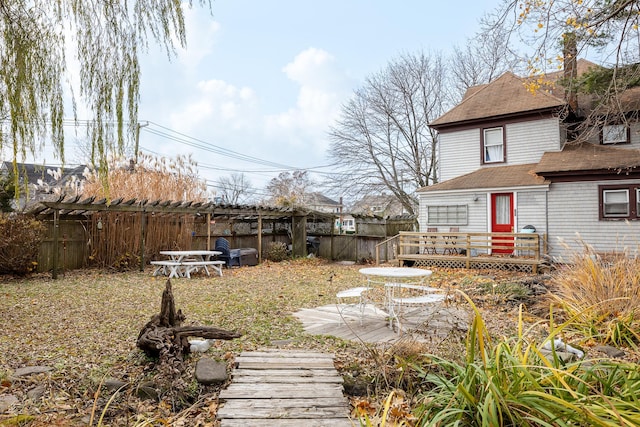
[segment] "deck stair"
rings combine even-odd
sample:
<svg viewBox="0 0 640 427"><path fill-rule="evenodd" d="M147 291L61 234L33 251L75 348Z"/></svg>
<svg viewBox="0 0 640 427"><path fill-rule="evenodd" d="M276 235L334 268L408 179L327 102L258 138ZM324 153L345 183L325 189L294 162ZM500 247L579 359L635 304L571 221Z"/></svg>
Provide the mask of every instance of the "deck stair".
<svg viewBox="0 0 640 427"><path fill-rule="evenodd" d="M237 356L232 382L226 389L222 390L219 397L221 404L217 414L221 427L282 426L354 426L349 417L349 403L343 392L343 380L334 367L334 355L320 352L272 350L264 351L244 352Z"/></svg>

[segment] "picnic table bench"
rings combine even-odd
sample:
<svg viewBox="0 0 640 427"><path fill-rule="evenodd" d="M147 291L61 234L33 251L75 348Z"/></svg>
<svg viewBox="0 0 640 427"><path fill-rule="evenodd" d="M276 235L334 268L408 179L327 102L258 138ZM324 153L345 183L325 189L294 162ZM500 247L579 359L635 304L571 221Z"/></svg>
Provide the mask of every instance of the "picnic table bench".
<svg viewBox="0 0 640 427"><path fill-rule="evenodd" d="M191 273L199 269L203 269L207 276L210 276L209 268L212 268L222 278L222 268L225 264L224 260L209 259L222 253L218 251L192 250L194 251L160 251L160 254L166 255L171 258L167 260L155 260L150 263L157 267L152 275L156 276L161 274L174 278L182 277L191 278Z"/></svg>

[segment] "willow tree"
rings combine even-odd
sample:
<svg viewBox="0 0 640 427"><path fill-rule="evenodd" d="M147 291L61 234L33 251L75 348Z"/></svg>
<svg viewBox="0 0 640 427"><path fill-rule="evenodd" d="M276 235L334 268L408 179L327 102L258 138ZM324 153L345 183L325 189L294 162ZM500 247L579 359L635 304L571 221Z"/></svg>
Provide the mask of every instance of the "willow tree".
<svg viewBox="0 0 640 427"><path fill-rule="evenodd" d="M140 74L139 57L153 41L162 46L170 57L175 54L176 45L186 46L184 7L193 7L193 0L185 2L177 0L121 0L115 1L93 0L0 0L0 147L4 150L10 147L13 154L15 185L18 186L19 172L16 168L17 159L42 150L45 140L52 142L61 163L65 160L63 123L66 114L65 101L70 99L74 119L79 104L90 111L91 117L87 129L87 136L91 143L91 160L106 177L108 152L121 152L127 141L135 137L140 89ZM202 6L211 6L210 0L196 0Z"/></svg>

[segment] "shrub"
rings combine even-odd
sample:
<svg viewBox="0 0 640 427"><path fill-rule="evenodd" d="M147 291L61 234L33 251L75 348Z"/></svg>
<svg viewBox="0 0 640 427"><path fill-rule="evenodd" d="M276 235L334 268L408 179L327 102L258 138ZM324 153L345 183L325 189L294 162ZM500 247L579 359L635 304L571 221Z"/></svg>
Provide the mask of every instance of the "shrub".
<svg viewBox="0 0 640 427"><path fill-rule="evenodd" d="M0 235L3 237L0 240L0 273L5 274L16 274L23 275L35 270L37 266L37 260L40 246L45 236L45 227L41 222L30 216L24 215L12 215L0 214Z"/></svg>
<svg viewBox="0 0 640 427"><path fill-rule="evenodd" d="M266 258L271 261L278 262L282 261L288 258L288 248L286 244L282 242L269 242L265 255Z"/></svg>

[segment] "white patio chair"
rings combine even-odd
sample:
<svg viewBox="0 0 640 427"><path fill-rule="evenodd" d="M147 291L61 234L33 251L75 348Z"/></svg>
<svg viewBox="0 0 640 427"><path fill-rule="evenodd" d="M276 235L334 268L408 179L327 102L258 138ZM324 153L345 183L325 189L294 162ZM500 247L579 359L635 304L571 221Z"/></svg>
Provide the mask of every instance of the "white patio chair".
<svg viewBox="0 0 640 427"><path fill-rule="evenodd" d="M344 319L344 311L349 308L357 308L359 311L360 325L362 326L366 302L365 293L372 288L366 287L355 287L357 288L352 288L341 291L336 294L337 302L337 308L340 315L340 325ZM346 299L357 301L350 303L345 302Z"/></svg>

